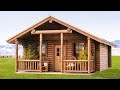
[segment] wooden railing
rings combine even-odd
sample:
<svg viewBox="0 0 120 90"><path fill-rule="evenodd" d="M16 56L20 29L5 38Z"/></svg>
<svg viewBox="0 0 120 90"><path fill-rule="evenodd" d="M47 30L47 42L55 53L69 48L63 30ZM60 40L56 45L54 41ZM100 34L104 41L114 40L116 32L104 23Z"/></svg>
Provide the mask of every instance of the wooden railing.
<svg viewBox="0 0 120 90"><path fill-rule="evenodd" d="M39 63L41 61L37 60L18 60L17 63L17 70L20 71L40 71L39 66L40 66Z"/></svg>
<svg viewBox="0 0 120 90"><path fill-rule="evenodd" d="M63 60L63 68L64 66L63 71L66 72L88 72L88 60ZM91 60L91 71L92 73L95 69L94 68L95 63L94 65L94 60Z"/></svg>
<svg viewBox="0 0 120 90"><path fill-rule="evenodd" d="M88 72L88 60L63 60L63 71L66 72ZM40 61L38 60L18 60L17 63L17 71L40 71ZM42 70L43 72L47 72L48 70L48 63L46 66L45 62L42 66ZM91 60L91 71L92 73L95 69L95 67L94 60Z"/></svg>

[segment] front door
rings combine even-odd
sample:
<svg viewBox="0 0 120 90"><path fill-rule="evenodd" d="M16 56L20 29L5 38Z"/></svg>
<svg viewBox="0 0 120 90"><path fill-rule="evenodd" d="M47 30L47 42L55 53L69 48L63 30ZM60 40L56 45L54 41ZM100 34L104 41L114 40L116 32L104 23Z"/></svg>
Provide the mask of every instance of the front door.
<svg viewBox="0 0 120 90"><path fill-rule="evenodd" d="M61 71L61 45L55 45L55 71ZM63 44L63 53L64 51L63 55L65 58L65 46Z"/></svg>

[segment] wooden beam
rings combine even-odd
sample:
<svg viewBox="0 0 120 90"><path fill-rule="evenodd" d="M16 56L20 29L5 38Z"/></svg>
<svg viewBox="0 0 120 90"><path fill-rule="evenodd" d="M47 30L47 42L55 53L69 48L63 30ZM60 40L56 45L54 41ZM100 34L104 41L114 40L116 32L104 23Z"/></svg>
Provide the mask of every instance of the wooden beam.
<svg viewBox="0 0 120 90"><path fill-rule="evenodd" d="M38 31L33 30L32 29L31 34L48 34L61 33L72 33L72 30L36 30Z"/></svg>
<svg viewBox="0 0 120 90"><path fill-rule="evenodd" d="M51 19L50 18L49 23L52 23L54 21Z"/></svg>
<svg viewBox="0 0 120 90"><path fill-rule="evenodd" d="M69 28L67 28L67 30L68 32L73 31Z"/></svg>
<svg viewBox="0 0 120 90"><path fill-rule="evenodd" d="M18 40L16 38L15 42L16 46L16 73L18 70L17 71L18 68Z"/></svg>
<svg viewBox="0 0 120 90"><path fill-rule="evenodd" d="M31 32L31 34L34 34L35 33L35 29L34 28Z"/></svg>
<svg viewBox="0 0 120 90"><path fill-rule="evenodd" d="M88 73L91 73L91 40L88 36Z"/></svg>
<svg viewBox="0 0 120 90"><path fill-rule="evenodd" d="M61 33L61 73L63 73L63 33Z"/></svg>
<svg viewBox="0 0 120 90"><path fill-rule="evenodd" d="M40 44L39 49L39 53L40 65L40 72L42 72L42 34L40 34Z"/></svg>

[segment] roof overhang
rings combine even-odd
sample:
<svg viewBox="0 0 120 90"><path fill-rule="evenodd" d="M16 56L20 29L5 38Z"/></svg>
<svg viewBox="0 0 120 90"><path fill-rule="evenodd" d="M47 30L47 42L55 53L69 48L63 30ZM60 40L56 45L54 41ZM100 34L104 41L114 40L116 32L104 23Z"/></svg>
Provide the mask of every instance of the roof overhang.
<svg viewBox="0 0 120 90"><path fill-rule="evenodd" d="M34 30L35 32L35 28L43 24L48 21L51 23L54 21L60 24L66 26L70 31L72 29L73 30L88 37L101 43L111 46L116 47L116 45L106 40L95 36L89 33L77 28L66 23L51 16L49 16L49 17L36 24L29 28L16 35L8 40L6 41L9 43L15 43L15 40L20 37L24 35L29 32L32 32L30 33L34 32L34 34L35 34ZM40 32L36 32L37 33L43 33L46 31L38 31ZM69 31L65 31L65 30L62 32L67 32ZM54 34L54 31L53 32Z"/></svg>

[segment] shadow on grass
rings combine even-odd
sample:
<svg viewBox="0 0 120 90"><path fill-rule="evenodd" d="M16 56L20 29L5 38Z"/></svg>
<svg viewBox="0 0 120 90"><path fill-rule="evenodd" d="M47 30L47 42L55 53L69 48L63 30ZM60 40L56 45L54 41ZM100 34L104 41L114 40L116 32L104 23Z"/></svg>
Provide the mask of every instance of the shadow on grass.
<svg viewBox="0 0 120 90"><path fill-rule="evenodd" d="M120 79L120 70L118 69L107 69L109 70L105 70L97 73L92 76L96 76L101 77L103 78L108 79Z"/></svg>

